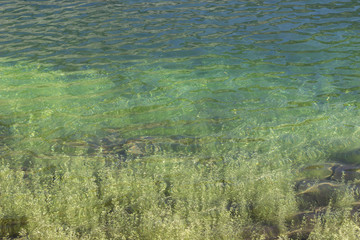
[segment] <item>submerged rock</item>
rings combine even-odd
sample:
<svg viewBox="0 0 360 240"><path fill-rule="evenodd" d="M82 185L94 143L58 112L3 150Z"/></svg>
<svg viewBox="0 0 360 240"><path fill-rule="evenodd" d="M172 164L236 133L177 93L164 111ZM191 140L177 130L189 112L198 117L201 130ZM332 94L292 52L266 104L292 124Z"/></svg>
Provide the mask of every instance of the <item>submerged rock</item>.
<svg viewBox="0 0 360 240"><path fill-rule="evenodd" d="M315 226L315 221L327 213L331 202L331 206L336 205L338 199L344 194L349 193L354 197L354 200L360 200L360 164L325 163L320 163L322 164L311 165L301 168L297 175L297 181L295 185L296 196L300 212L291 218L288 228L292 230L286 235L290 239L307 239ZM352 209L349 215L351 217L358 216L360 212L360 202L355 202L348 208Z"/></svg>
<svg viewBox="0 0 360 240"><path fill-rule="evenodd" d="M297 177L299 181L306 180L304 181L316 180L341 181L346 181L344 182L360 180L360 164L351 164L329 163L323 163L321 164L311 165L303 168L298 172Z"/></svg>
<svg viewBox="0 0 360 240"><path fill-rule="evenodd" d="M167 137L161 136L143 136L136 138L122 138L119 133L115 132L102 139L97 143L92 142L93 147L104 156L109 156L114 157L123 161L127 159L131 159L163 153L171 153L175 152L179 154L190 153L196 152L200 147L199 140L198 138L181 136L171 136Z"/></svg>
<svg viewBox="0 0 360 240"><path fill-rule="evenodd" d="M332 176L333 172L333 167L337 165L333 163L321 163L319 164L313 165L309 165L300 169L299 173L298 174L298 178L301 179L311 180L314 179L326 179Z"/></svg>
<svg viewBox="0 0 360 240"><path fill-rule="evenodd" d="M337 191L340 191L343 186L343 184L338 184L330 182L324 182L316 184L315 184L307 189L297 194L297 196L299 204L299 208L302 210L309 210L316 209L320 207L327 207L330 202L336 195Z"/></svg>
<svg viewBox="0 0 360 240"><path fill-rule="evenodd" d="M334 168L333 173L331 178L334 180L339 181L351 181L360 180L360 165L358 164L356 165L344 165Z"/></svg>
<svg viewBox="0 0 360 240"><path fill-rule="evenodd" d="M319 208L313 211L307 211L301 212L293 216L289 222L289 229L293 229L291 231L287 233L288 238L293 239L307 239L315 226L315 221L320 217L326 213L327 208Z"/></svg>
<svg viewBox="0 0 360 240"><path fill-rule="evenodd" d="M347 165L336 163L326 163L322 164L318 164L311 166L306 166L299 171L298 180L295 185L295 189L297 192L297 196L299 203L300 209L305 209L309 210L314 208L327 206L331 200L335 201L336 194L341 194L350 189L353 191L355 197L359 196L360 188L360 165Z"/></svg>

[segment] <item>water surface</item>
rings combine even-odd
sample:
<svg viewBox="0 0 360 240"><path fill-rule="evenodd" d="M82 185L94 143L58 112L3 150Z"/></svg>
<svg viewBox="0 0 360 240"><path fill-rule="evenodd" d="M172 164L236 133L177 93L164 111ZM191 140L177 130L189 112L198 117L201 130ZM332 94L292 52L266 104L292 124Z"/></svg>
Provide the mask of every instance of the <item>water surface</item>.
<svg viewBox="0 0 360 240"><path fill-rule="evenodd" d="M207 155L249 153L263 154L273 161L309 162L323 160L335 152L358 147L359 134L359 50L359 7L356 1L248 1L125 1L21 1L1 1L0 7L1 83L0 96L2 135L5 154L48 154L65 151L64 145L73 143L79 154L88 154L82 147L92 141L99 145L103 138L114 132L122 139L136 139L141 137L170 138L196 138Z"/></svg>

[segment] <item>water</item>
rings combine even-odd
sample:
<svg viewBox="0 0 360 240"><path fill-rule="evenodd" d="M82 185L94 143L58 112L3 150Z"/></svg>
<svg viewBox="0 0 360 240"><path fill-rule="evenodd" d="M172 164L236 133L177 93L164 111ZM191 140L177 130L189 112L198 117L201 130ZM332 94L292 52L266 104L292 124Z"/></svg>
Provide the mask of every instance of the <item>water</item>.
<svg viewBox="0 0 360 240"><path fill-rule="evenodd" d="M137 0L119 1L56 1L1 0L0 8L0 238L58 239L264 239L282 237L309 239L355 239L358 235L359 184L351 180L359 180L360 98L360 30L360 11L358 1L351 0L207 1L141 1Z"/></svg>
<svg viewBox="0 0 360 240"><path fill-rule="evenodd" d="M8 156L18 155L21 161L29 155L62 153L84 155L89 154L89 148L99 148L103 139L112 134L122 139L159 138L163 142L173 139L195 139L203 155L246 154L261 154L276 163L327 161L327 157L337 152L358 147L359 131L359 51L359 7L356 1L247 1L100 1L17 1L0 2L0 49L1 63L0 100L3 155ZM177 154L197 152L186 148L180 148Z"/></svg>

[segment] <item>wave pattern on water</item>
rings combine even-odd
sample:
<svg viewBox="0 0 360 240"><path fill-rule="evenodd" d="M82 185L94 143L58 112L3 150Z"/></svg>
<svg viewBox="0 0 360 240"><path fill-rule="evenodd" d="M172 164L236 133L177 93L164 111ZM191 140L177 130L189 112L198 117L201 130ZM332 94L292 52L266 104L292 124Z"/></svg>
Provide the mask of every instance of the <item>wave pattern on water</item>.
<svg viewBox="0 0 360 240"><path fill-rule="evenodd" d="M17 0L0 3L0 54L4 63L32 62L49 67L39 71L31 67L16 70L17 78L6 74L1 78L3 93L0 105L4 110L1 118L6 126L10 121L23 139L27 139L32 129L38 129L40 139L65 139L102 136L107 134L107 129L116 129L126 138L145 136L169 136L212 137L214 142L230 142L224 139L249 139L261 139L261 141L243 141L242 147L261 142L270 146L287 134L300 135L305 139L317 138L316 133L311 137L307 132L317 128L319 138L344 131L350 133L358 127L358 122L346 116L357 116L360 107L358 80L360 75L359 58L359 5L354 1L249 1L129 1L125 2L113 1L50 1L32 2ZM99 73L89 74L94 68Z"/></svg>

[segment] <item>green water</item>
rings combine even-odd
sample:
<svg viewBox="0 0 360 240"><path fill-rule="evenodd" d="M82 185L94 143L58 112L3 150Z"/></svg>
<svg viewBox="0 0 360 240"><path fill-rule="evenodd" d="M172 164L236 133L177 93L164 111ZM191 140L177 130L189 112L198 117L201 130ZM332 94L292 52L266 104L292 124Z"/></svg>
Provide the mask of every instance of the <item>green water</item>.
<svg viewBox="0 0 360 240"><path fill-rule="evenodd" d="M349 77L345 70L338 70L333 74L311 74L301 73L301 68L291 67L295 73L277 72L270 63L253 61L254 67L241 71L242 66L210 63L213 56L209 56L209 60L201 66L173 69L162 66L156 61L157 68L150 67L153 63L148 63L140 68L131 68L123 75L116 75L121 83L114 81L114 76L102 70L90 70L66 72L37 64L2 65L1 70L1 120L3 128L3 143L15 151L28 151L37 154L50 154L54 151L58 153L68 143L82 142L84 149L78 148L79 154L85 154L91 146L84 146L90 141L96 141L115 131L121 137L126 139L137 138L144 136L159 137L170 137L177 136L202 139L203 147L209 156L237 151L269 155L274 152L280 157L295 162L299 160L307 162L326 161L327 155L358 147L359 131L358 117L359 107L356 69ZM172 64L183 63L178 60L174 60Z"/></svg>
<svg viewBox="0 0 360 240"><path fill-rule="evenodd" d="M169 223L173 227L178 218L184 221L178 231L189 230L190 235L201 233L189 228L189 223L203 220L203 214L223 200L225 205L235 200L247 207L250 202L260 211L251 214L245 210L240 213L241 225L276 222L284 233L283 219L297 211L292 188L299 169L306 165L336 161L358 164L359 157L355 151L350 159L346 152L359 148L360 130L360 103L359 7L355 1L278 1L274 3L263 1L207 1L199 3L192 1L130 1L126 3L114 1L101 2L41 1L27 1L0 2L0 145L3 177L10 173L8 168L30 176L35 185L28 189L21 184L18 192L31 192L41 199L37 192L50 191L59 209L37 210L50 216L48 220L61 218L49 236L60 226L70 236L65 226L88 236L96 224L107 226L105 222L91 222L89 216L74 215L67 202L60 202L68 186L78 186L69 192L82 195L82 186L86 186L99 193L89 197L89 209L98 204L106 204L107 198L123 194L133 200L146 195L146 199L156 205L153 194L159 182L165 186L166 197L178 198L179 216L170 214ZM133 162L103 149L145 138L157 143L157 151ZM142 225L128 219L139 236L113 228L127 238L140 238L147 236ZM24 215L29 219L37 219L38 215L32 215L22 208L18 212L3 207L1 216ZM49 178L59 179L57 187L47 191ZM60 209L68 209L69 220L55 214ZM194 200L194 208L190 210L185 207L187 197ZM218 183L231 182L231 190L222 189ZM124 161L120 178L114 168ZM79 227L74 223L85 221L90 221L90 225ZM26 227L29 234L36 232L37 226ZM159 211L139 203L144 209L151 208L151 215ZM217 232L224 238L220 233L225 225L219 224ZM282 209L279 205L289 203L289 209ZM81 197L72 206L87 200ZM219 217L220 222L235 221ZM99 238L111 238L108 232ZM169 181L175 190L170 194ZM159 236L170 236L159 230ZM263 205L263 199L270 199L268 204ZM121 220L111 215L114 223ZM103 216L101 209L95 215ZM280 208L283 215L276 215ZM181 234L172 237L182 239ZM139 216L146 214L139 210Z"/></svg>
<svg viewBox="0 0 360 240"><path fill-rule="evenodd" d="M357 147L358 112L359 100L358 94L359 56L356 50L359 42L357 26L358 12L355 3L331 1L308 4L300 2L256 3L214 2L194 3L190 2L108 3L31 3L18 1L13 3L3 2L1 16L3 20L2 43L1 93L2 111L1 121L13 144L25 144L22 148L39 153L48 153L60 141L97 141L107 135L110 128L126 139L147 136L173 136L205 138L209 154L236 150L271 152L275 150L296 152L300 155L317 145L319 152L331 150L334 146L348 148Z"/></svg>

